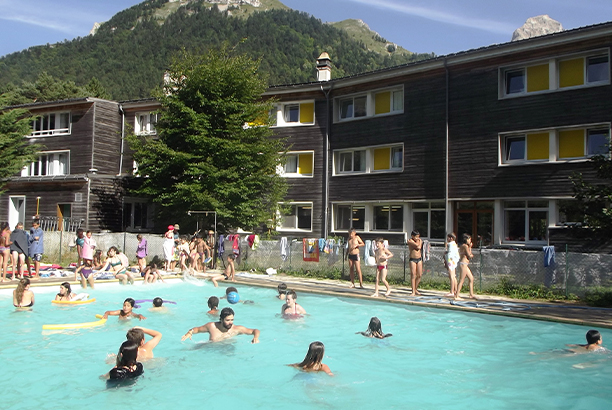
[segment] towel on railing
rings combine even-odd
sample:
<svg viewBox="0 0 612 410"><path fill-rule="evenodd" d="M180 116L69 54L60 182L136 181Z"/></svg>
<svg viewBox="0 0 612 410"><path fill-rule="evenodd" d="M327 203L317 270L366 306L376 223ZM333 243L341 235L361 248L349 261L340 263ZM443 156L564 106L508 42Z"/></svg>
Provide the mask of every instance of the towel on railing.
<svg viewBox="0 0 612 410"><path fill-rule="evenodd" d="M553 246L543 246L544 260L544 267L548 267L554 265L555 263L555 247Z"/></svg>
<svg viewBox="0 0 612 410"><path fill-rule="evenodd" d="M430 260L430 256L431 246L429 241L427 240L423 240L422 247L422 254L423 262L429 261Z"/></svg>
<svg viewBox="0 0 612 410"><path fill-rule="evenodd" d="M280 251L282 260L285 261L287 260L287 237L281 237L280 242Z"/></svg>

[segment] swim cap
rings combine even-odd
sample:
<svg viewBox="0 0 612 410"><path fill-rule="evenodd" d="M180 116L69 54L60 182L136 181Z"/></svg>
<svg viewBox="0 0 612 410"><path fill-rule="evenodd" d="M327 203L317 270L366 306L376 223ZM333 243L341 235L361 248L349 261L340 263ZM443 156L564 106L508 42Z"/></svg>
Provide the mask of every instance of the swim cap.
<svg viewBox="0 0 612 410"><path fill-rule="evenodd" d="M238 293L236 292L231 292L227 295L227 299L230 304L235 304L239 302L240 298Z"/></svg>

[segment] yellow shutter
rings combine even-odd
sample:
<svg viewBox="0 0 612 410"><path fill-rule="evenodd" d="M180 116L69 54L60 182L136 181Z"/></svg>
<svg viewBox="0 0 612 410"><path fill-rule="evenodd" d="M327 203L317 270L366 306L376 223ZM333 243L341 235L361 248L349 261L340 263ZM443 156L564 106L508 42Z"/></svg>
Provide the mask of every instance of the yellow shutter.
<svg viewBox="0 0 612 410"><path fill-rule="evenodd" d="M532 92L545 90L549 90L549 64L544 64L536 66L527 67L527 92Z"/></svg>
<svg viewBox="0 0 612 410"><path fill-rule="evenodd" d="M300 123L314 123L314 103L303 103L301 104L300 105Z"/></svg>
<svg viewBox="0 0 612 410"><path fill-rule="evenodd" d="M559 62L559 87L561 88L566 87L584 85L584 58L579 58L577 59L567 60Z"/></svg>
<svg viewBox="0 0 612 410"><path fill-rule="evenodd" d="M390 102L391 100L391 92L382 92L375 95L375 113L376 115L385 113L389 113L391 110Z"/></svg>
<svg viewBox="0 0 612 410"><path fill-rule="evenodd" d="M549 134L547 131L546 133L528 134L527 137L527 160L534 160L549 159Z"/></svg>
<svg viewBox="0 0 612 410"><path fill-rule="evenodd" d="M559 132L559 158L567 158L584 157L584 129L579 129L577 130L567 130Z"/></svg>
<svg viewBox="0 0 612 410"><path fill-rule="evenodd" d="M301 154L299 155L298 164L298 173L302 175L312 175L313 171L313 156L312 152L307 154Z"/></svg>
<svg viewBox="0 0 612 410"><path fill-rule="evenodd" d="M390 148L380 148L374 150L374 170L384 170L390 168Z"/></svg>

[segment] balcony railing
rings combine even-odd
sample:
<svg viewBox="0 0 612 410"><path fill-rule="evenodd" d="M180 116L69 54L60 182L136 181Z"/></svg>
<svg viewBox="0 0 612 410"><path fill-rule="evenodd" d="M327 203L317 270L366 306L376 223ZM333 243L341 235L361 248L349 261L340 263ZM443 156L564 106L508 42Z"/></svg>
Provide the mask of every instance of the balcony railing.
<svg viewBox="0 0 612 410"><path fill-rule="evenodd" d="M43 231L57 231L76 232L80 228L84 221L84 219L76 218L62 217L44 216L40 216L40 226Z"/></svg>

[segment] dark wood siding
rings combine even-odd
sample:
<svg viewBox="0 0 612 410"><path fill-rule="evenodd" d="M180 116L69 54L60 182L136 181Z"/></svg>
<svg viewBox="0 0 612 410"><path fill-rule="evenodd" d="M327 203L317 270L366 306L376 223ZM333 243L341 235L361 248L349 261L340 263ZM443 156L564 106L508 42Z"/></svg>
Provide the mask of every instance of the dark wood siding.
<svg viewBox="0 0 612 410"><path fill-rule="evenodd" d="M119 165L121 154L121 117L118 103L114 102L100 100L95 103L94 155L94 168L98 169L99 174L117 175L119 172Z"/></svg>
<svg viewBox="0 0 612 410"><path fill-rule="evenodd" d="M109 230L110 231L122 231L122 226L123 204L122 199L124 195L124 181L120 178L105 178L100 177L91 179L90 196L90 211L88 224L90 230L97 231Z"/></svg>

